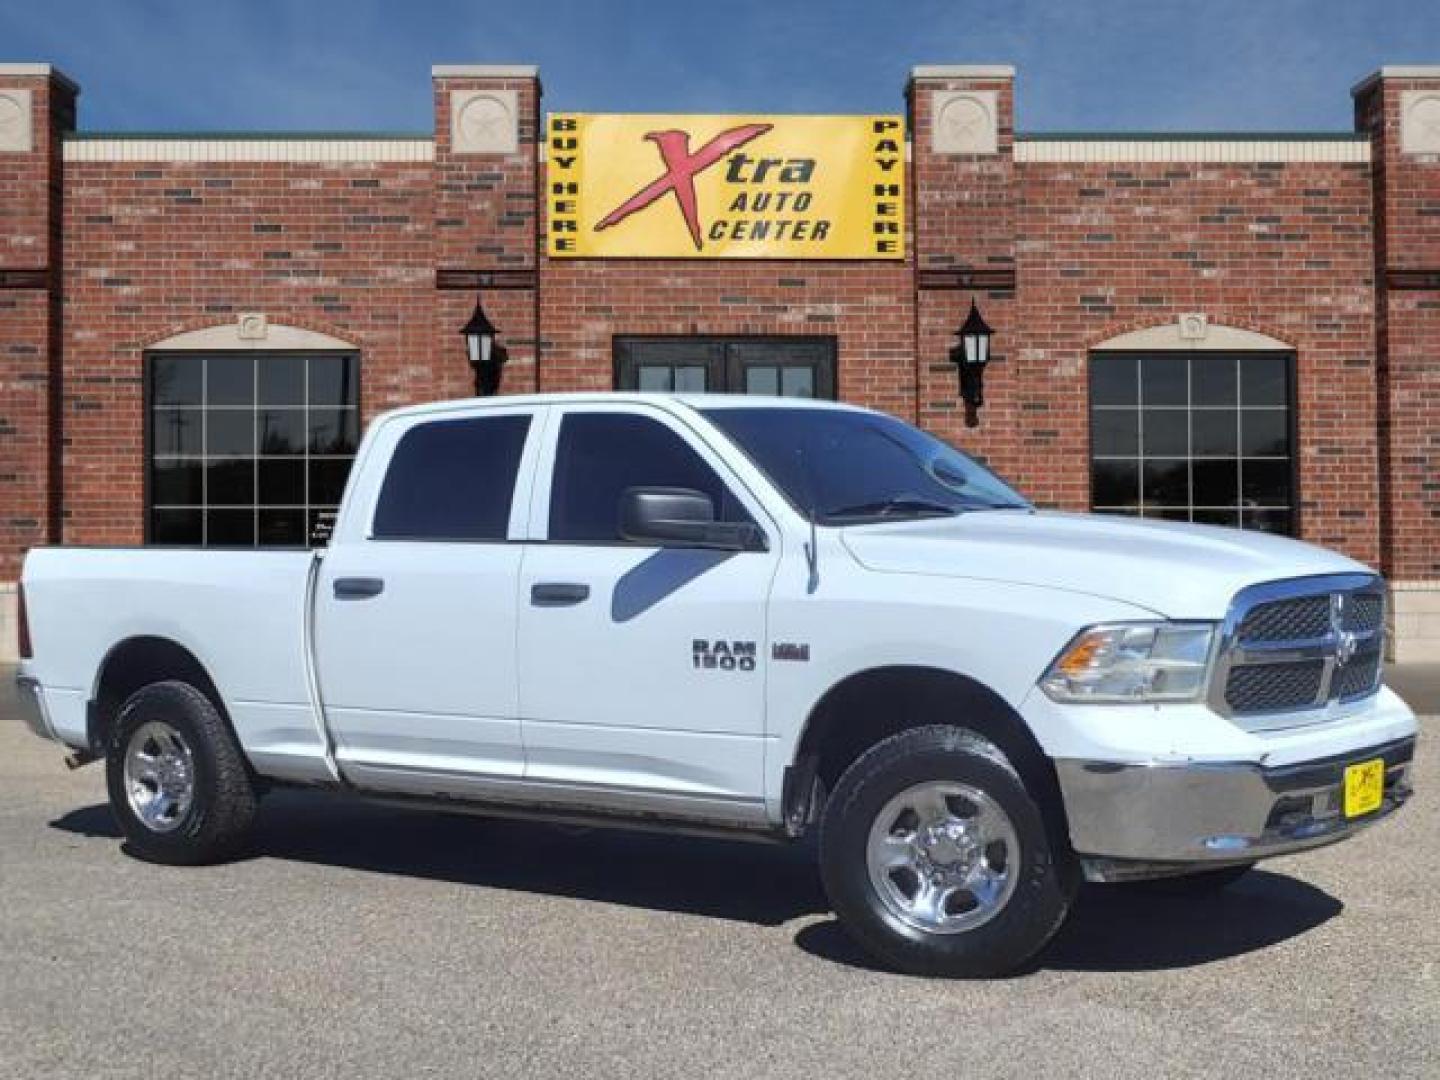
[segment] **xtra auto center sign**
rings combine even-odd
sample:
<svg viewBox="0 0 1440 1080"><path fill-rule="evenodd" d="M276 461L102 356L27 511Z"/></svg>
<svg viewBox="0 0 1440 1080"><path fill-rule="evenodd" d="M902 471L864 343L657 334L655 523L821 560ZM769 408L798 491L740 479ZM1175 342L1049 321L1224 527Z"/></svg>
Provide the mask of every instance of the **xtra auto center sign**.
<svg viewBox="0 0 1440 1080"><path fill-rule="evenodd" d="M552 114L547 127L548 253L554 257L761 258L794 259L904 259L904 127L900 116L723 116Z"/></svg>

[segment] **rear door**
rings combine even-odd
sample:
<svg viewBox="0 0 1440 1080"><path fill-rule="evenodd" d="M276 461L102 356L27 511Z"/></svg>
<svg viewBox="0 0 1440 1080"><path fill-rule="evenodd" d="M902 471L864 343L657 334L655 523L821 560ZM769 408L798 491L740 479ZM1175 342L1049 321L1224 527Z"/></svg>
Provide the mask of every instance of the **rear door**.
<svg viewBox="0 0 1440 1080"><path fill-rule="evenodd" d="M637 404L555 406L533 500L532 532L538 539L527 550L519 591L519 669L528 779L552 785L575 785L592 804L623 806L632 795L653 811L660 796L679 813L744 820L758 814L763 784L767 598L778 560L778 531L760 506L696 434L663 410ZM620 494L632 485L695 488L709 494L722 520L753 521L767 534L768 550L737 552L647 546L626 542L617 534Z"/></svg>
<svg viewBox="0 0 1440 1080"><path fill-rule="evenodd" d="M372 788L432 793L465 793L496 777L519 778L525 763L518 716L515 641L516 595L529 486L545 409L498 406L467 414L399 417L379 433L367 459L390 462L382 477L372 477L348 496L358 502L322 563L316 601L315 650L318 681L342 769L355 783Z"/></svg>

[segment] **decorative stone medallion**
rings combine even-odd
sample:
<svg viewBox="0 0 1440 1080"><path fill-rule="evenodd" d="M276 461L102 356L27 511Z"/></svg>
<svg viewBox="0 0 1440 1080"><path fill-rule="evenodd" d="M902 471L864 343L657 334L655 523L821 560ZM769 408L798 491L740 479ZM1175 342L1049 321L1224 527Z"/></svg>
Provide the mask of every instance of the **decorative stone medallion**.
<svg viewBox="0 0 1440 1080"><path fill-rule="evenodd" d="M967 91L936 91L933 98L932 149L936 153L955 154L996 154L998 146L997 94L993 91Z"/></svg>
<svg viewBox="0 0 1440 1080"><path fill-rule="evenodd" d="M264 340L268 335L268 320L265 313L251 312L237 314L237 337L242 340Z"/></svg>
<svg viewBox="0 0 1440 1080"><path fill-rule="evenodd" d="M1440 154L1440 90L1412 90L1403 93L1401 99L1401 148L1403 152L1422 154Z"/></svg>
<svg viewBox="0 0 1440 1080"><path fill-rule="evenodd" d="M512 154L518 151L517 95L514 90L487 89L452 92L452 123L451 138L453 152L471 154Z"/></svg>
<svg viewBox="0 0 1440 1080"><path fill-rule="evenodd" d="M1208 333L1208 318L1205 314L1197 313L1183 313L1178 316L1179 336L1182 340L1193 341L1205 340Z"/></svg>
<svg viewBox="0 0 1440 1080"><path fill-rule="evenodd" d="M30 152L33 148L33 138L31 112L32 92L27 88L0 88L0 152Z"/></svg>

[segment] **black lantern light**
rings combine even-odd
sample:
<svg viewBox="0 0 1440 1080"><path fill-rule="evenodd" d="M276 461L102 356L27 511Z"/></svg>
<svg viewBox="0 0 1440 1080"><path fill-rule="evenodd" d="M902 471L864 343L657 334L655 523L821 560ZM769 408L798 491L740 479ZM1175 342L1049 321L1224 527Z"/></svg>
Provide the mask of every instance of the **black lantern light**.
<svg viewBox="0 0 1440 1080"><path fill-rule="evenodd" d="M503 367L508 357L507 351L497 342L497 329L487 316L478 297L476 306L468 322L460 329L466 344L468 361L474 373L475 383L476 396L493 396L499 389Z"/></svg>
<svg viewBox="0 0 1440 1080"><path fill-rule="evenodd" d="M960 341L949 350L950 361L957 366L959 373L960 394L965 405L965 423L967 427L977 427L979 422L978 411L983 405L983 374L990 357L990 341L993 331L981 315L973 298L971 308L964 322L957 332Z"/></svg>

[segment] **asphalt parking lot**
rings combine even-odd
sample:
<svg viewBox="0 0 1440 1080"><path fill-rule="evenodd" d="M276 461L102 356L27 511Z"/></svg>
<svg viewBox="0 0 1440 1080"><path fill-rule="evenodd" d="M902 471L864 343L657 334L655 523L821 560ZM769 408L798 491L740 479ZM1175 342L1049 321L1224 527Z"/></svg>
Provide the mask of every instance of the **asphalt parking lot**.
<svg viewBox="0 0 1440 1080"><path fill-rule="evenodd" d="M14 718L10 670L0 668L0 1077L513 1076L997 1076L1440 1077L1440 756L1422 747L1413 802L1401 816L1347 844L1275 863L1210 901L1145 900L1096 887L1083 891L1068 925L1031 973L992 983L943 983L873 971L834 925L805 852L751 844L559 828L377 808L321 795L283 794L265 803L253 858L220 868L174 869L143 864L124 855L104 800L101 768L66 772L57 747L32 738Z"/></svg>

